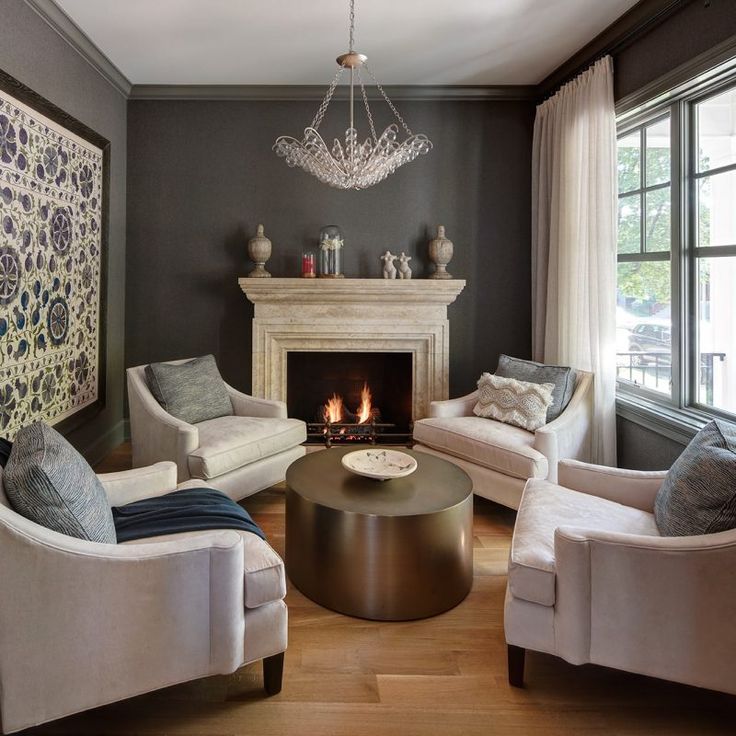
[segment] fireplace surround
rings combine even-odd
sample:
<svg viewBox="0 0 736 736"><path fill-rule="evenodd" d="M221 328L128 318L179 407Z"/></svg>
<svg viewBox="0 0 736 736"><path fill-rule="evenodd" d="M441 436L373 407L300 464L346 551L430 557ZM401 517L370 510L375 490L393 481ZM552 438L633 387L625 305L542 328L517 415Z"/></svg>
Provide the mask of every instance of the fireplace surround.
<svg viewBox="0 0 736 736"><path fill-rule="evenodd" d="M408 353L411 357L411 421L428 416L430 401L448 399L450 338L447 310L464 288L465 280L302 279L296 278L251 279L239 278L239 285L254 307L252 338L252 392L255 396L288 402L288 357L290 352L361 353Z"/></svg>

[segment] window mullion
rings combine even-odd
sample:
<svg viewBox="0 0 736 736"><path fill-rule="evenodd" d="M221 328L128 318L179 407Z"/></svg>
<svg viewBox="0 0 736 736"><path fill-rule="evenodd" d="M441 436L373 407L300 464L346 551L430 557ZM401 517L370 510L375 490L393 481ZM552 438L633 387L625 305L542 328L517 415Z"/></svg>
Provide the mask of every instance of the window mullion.
<svg viewBox="0 0 736 736"><path fill-rule="evenodd" d="M697 183L693 176L698 158L695 107L691 102L684 100L679 103L681 109L680 116L683 132L679 156L682 169L681 176L683 215L681 226L681 261L683 272L680 287L683 304L681 312L681 322L683 326L683 343L681 353L683 365L683 394L680 406L686 409L697 402L700 367L697 333L698 317L698 289L697 276L698 272L695 256L698 222Z"/></svg>
<svg viewBox="0 0 736 736"><path fill-rule="evenodd" d="M640 158L640 219L640 253L646 253L646 132L646 128L642 127L639 132Z"/></svg>
<svg viewBox="0 0 736 736"><path fill-rule="evenodd" d="M681 102L676 102L671 105L671 198L672 208L671 231L671 316L672 342L672 402L675 407L683 407L686 402L688 379L686 310L688 300L683 298L687 270L684 260L684 233L686 232L687 208L686 204L687 188L684 184L683 154L687 145L687 127Z"/></svg>

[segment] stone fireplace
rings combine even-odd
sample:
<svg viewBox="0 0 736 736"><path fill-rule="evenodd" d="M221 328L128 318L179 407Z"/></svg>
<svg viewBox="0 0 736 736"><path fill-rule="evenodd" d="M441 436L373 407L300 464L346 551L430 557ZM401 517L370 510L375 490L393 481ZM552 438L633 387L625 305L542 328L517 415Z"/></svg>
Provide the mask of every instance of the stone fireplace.
<svg viewBox="0 0 736 736"><path fill-rule="evenodd" d="M298 278L241 278L238 283L254 307L252 346L252 392L254 396L285 401L291 414L307 420L333 392L341 394L349 411L355 414L363 382L374 383L374 401L383 416L390 406L400 420L412 422L427 416L430 401L448 399L450 342L447 310L465 286L465 280L302 279Z"/></svg>

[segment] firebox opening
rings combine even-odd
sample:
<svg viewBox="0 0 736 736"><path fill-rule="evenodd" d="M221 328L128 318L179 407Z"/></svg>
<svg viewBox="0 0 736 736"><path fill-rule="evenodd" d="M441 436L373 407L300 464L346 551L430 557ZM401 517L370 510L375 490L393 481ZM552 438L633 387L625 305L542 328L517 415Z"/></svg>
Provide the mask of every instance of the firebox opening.
<svg viewBox="0 0 736 736"><path fill-rule="evenodd" d="M412 353L405 353L288 351L287 356L287 403L289 416L304 420L308 424L310 440L321 442L325 426L328 422L335 427L336 439L347 438L357 441L366 441L372 423L379 440L397 441L410 435L412 418Z"/></svg>

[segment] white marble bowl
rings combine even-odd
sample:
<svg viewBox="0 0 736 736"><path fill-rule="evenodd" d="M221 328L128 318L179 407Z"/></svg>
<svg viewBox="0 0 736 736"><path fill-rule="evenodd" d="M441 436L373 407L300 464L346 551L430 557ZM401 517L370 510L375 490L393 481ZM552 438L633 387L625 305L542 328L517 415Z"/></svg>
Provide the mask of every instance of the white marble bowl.
<svg viewBox="0 0 736 736"><path fill-rule="evenodd" d="M371 449L367 450L358 450L344 455L341 460L343 467L347 470L359 475L378 480L385 480L404 477L409 475L417 469L417 462L415 458L403 452L387 449Z"/></svg>

